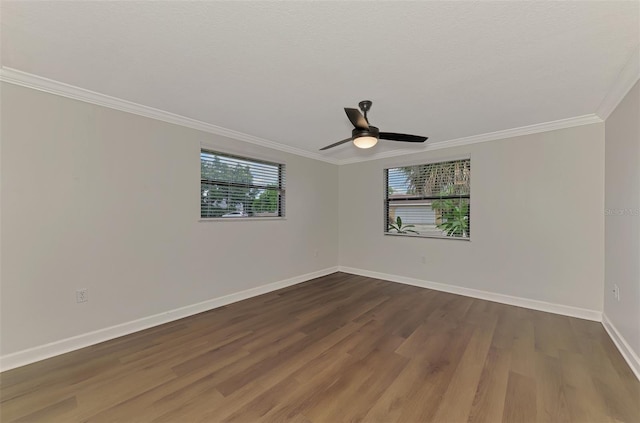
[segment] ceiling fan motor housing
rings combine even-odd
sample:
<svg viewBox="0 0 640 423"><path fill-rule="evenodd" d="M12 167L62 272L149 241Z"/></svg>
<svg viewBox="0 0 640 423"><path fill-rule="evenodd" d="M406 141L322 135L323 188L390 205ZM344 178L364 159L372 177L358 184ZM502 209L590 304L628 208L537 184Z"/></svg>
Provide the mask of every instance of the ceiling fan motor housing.
<svg viewBox="0 0 640 423"><path fill-rule="evenodd" d="M377 127L373 126L369 126L369 128L368 129L364 129L354 128L352 131L352 137L353 139L361 137L369 136L374 137L377 139L379 138L379 130Z"/></svg>

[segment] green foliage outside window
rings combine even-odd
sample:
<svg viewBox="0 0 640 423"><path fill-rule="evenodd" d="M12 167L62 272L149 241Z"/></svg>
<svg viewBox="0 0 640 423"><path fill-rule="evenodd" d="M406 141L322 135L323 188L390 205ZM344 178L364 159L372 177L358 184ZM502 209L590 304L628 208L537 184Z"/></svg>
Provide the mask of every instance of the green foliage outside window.
<svg viewBox="0 0 640 423"><path fill-rule="evenodd" d="M402 234L413 233L418 234L418 232L414 230L408 228L413 228L416 226L411 224L407 225L404 225L400 216L398 216L395 222L389 224L388 231L394 231L397 233Z"/></svg>
<svg viewBox="0 0 640 423"><path fill-rule="evenodd" d="M415 208L413 213L420 213L420 207L430 207L435 213L435 228L442 231L443 235L450 237L468 238L470 231L470 159L448 161L387 169L387 183L395 185L387 189L387 207L393 206L395 210L402 208L407 212L413 203ZM388 231L394 231L398 233L416 232L412 230L405 230L415 225L398 226L402 223L399 215L394 223L392 216L388 216ZM423 222L420 226L420 235L426 229ZM396 190L400 190L400 195L394 195Z"/></svg>
<svg viewBox="0 0 640 423"><path fill-rule="evenodd" d="M284 174L283 165L252 160L252 159L233 156L202 150L201 155L201 217L205 218L226 217L232 213L237 213L244 217L255 216L267 214L278 216L283 216L284 192L283 188Z"/></svg>
<svg viewBox="0 0 640 423"><path fill-rule="evenodd" d="M277 211L278 207L278 201L279 197L277 187L273 185L268 187L268 189L262 192L253 202L252 206L253 212L258 213L272 213Z"/></svg>

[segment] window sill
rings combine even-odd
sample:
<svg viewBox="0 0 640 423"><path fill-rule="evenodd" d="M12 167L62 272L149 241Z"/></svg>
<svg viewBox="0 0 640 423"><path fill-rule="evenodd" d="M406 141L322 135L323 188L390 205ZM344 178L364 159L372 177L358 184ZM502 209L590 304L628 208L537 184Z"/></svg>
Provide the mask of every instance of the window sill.
<svg viewBox="0 0 640 423"><path fill-rule="evenodd" d="M470 237L465 238L461 237L442 236L434 235L409 234L402 234L396 233L384 232L383 234L385 235L397 237L421 238L443 239L450 240L467 241L471 241Z"/></svg>
<svg viewBox="0 0 640 423"><path fill-rule="evenodd" d="M286 220L286 217L243 217L241 218L235 217L233 218L199 218L197 222L220 222L222 221L227 222L231 221L235 222L242 221L263 221L270 220L268 221L281 220Z"/></svg>

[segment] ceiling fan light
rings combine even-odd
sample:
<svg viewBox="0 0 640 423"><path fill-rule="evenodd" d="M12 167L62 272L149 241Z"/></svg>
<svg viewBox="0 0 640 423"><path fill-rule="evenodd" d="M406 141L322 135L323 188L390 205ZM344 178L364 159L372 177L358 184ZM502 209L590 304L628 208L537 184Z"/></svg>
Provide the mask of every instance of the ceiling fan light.
<svg viewBox="0 0 640 423"><path fill-rule="evenodd" d="M368 136L361 136L363 137L358 137L353 139L353 142L356 147L363 149L371 148L377 144L378 140L376 137Z"/></svg>

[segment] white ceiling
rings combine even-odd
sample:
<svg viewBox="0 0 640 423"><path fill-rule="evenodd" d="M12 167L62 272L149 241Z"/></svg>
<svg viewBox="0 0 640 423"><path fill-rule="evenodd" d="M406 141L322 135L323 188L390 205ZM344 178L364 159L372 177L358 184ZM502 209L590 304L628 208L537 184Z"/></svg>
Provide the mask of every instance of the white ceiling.
<svg viewBox="0 0 640 423"><path fill-rule="evenodd" d="M639 3L635 1L573 2L380 2L182 2L2 2L2 66L12 68L314 153L323 146L350 136L350 125L342 109L357 106L358 100L373 99L370 122L385 131L425 135L438 142L595 113L631 56L639 49ZM426 147L382 141L371 150L359 150L349 143L320 154L333 161L379 156L401 148L409 152Z"/></svg>

